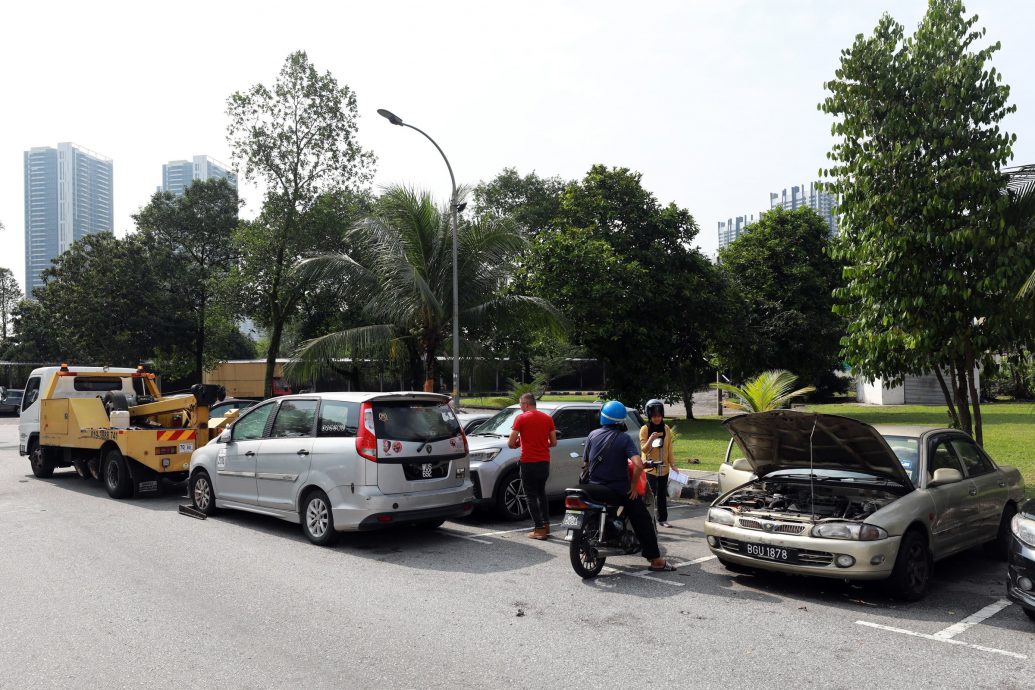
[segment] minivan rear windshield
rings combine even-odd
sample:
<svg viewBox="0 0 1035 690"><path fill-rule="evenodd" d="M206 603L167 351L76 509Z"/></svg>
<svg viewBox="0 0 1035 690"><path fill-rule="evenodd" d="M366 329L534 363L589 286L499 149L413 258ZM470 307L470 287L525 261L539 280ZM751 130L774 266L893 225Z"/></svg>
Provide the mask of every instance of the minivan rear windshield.
<svg viewBox="0 0 1035 690"><path fill-rule="evenodd" d="M376 435L379 439L408 442L433 442L458 436L461 432L459 423L450 407L446 404L433 401L389 401L387 402L374 402L373 409Z"/></svg>

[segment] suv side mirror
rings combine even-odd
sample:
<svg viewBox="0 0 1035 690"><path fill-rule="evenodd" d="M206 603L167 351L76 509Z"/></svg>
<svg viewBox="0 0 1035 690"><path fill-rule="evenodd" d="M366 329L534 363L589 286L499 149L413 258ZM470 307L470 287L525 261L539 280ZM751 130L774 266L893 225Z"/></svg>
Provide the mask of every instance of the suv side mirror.
<svg viewBox="0 0 1035 690"><path fill-rule="evenodd" d="M731 464L732 469L737 471L748 472L753 472L753 468L750 462L745 458L736 458Z"/></svg>
<svg viewBox="0 0 1035 690"><path fill-rule="evenodd" d="M941 468L934 471L932 480L927 484L930 489L937 486L961 482L963 478L959 470L949 468Z"/></svg>
<svg viewBox="0 0 1035 690"><path fill-rule="evenodd" d="M217 443L226 444L231 443L231 431L228 429L222 432L216 439Z"/></svg>

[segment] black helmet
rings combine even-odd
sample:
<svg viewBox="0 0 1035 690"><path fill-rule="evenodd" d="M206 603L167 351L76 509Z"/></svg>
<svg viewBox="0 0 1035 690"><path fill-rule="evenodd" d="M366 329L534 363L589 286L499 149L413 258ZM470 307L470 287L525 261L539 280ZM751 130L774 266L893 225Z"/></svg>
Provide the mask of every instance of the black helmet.
<svg viewBox="0 0 1035 690"><path fill-rule="evenodd" d="M664 406L662 401L658 399L650 399L645 406L645 413L648 419L655 414L659 414L664 418Z"/></svg>

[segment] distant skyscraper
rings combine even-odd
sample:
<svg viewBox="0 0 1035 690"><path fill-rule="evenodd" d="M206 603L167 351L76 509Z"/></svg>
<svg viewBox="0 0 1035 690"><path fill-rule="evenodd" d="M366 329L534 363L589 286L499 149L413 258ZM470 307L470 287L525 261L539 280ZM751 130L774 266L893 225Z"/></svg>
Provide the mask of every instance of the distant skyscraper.
<svg viewBox="0 0 1035 690"><path fill-rule="evenodd" d="M737 216L735 219L731 218L724 222L718 222L718 245L719 249L723 249L739 237L751 223L755 222L754 216L745 216Z"/></svg>
<svg viewBox="0 0 1035 690"><path fill-rule="evenodd" d="M782 190L782 194L770 193L771 208L782 208L786 210L793 210L803 207L807 207L816 211L826 221L832 235L837 233L837 219L833 209L837 205L836 196L822 191L815 184L810 184L806 195L804 185L792 187L789 196L787 189Z"/></svg>
<svg viewBox="0 0 1035 690"><path fill-rule="evenodd" d="M71 143L59 143L57 147L35 147L24 153L25 255L25 290L27 296L43 284L41 273L51 265L51 261L69 248L73 242L89 234L104 231L113 231L113 210L112 191L113 165L111 160Z"/></svg>
<svg viewBox="0 0 1035 690"><path fill-rule="evenodd" d="M181 160L171 162L162 165L162 184L160 191L173 193L178 196L183 194L184 189L194 181L221 178L226 179L236 190L237 186L237 177L224 165L205 155L193 156L193 161Z"/></svg>

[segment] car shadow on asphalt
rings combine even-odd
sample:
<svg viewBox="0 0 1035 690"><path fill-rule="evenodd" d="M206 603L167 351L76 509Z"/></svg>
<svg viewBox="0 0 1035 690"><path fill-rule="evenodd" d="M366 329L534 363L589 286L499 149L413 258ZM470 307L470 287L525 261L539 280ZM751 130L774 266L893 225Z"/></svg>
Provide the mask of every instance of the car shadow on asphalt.
<svg viewBox="0 0 1035 690"><path fill-rule="evenodd" d="M468 535L449 529L449 522L441 529L401 526L361 532L340 532L332 547L320 547L310 544L303 534L299 525L275 517L235 510L221 510L206 521L223 522L316 549L326 548L327 552L430 572L495 573L519 570L551 560L555 557L530 545L518 543L509 544L506 559L491 551L493 545L480 543L467 539Z"/></svg>
<svg viewBox="0 0 1035 690"><path fill-rule="evenodd" d="M186 496L186 482L176 483L163 482L160 493L150 493L123 499L114 499L109 496L104 486L99 480L81 478L75 470L57 471L49 478L43 479L35 477L31 472L18 482L43 482L57 488L104 501L113 501L123 505L154 511L163 511L175 512L179 504L190 501Z"/></svg>
<svg viewBox="0 0 1035 690"><path fill-rule="evenodd" d="M985 556L979 548L949 557L935 564L927 595L919 602L910 602L898 599L886 592L880 582L847 582L842 580L759 571L753 574L724 573L740 586L733 596L740 597L744 589L768 594L791 604L799 603L798 610L806 610L809 603L852 611L859 615L892 619L887 623L894 626L907 619L916 622L950 625L1005 596L1006 564ZM1018 611L1018 616L998 616L983 622L1008 629L1032 631L1031 626L1024 626L1023 614Z"/></svg>

